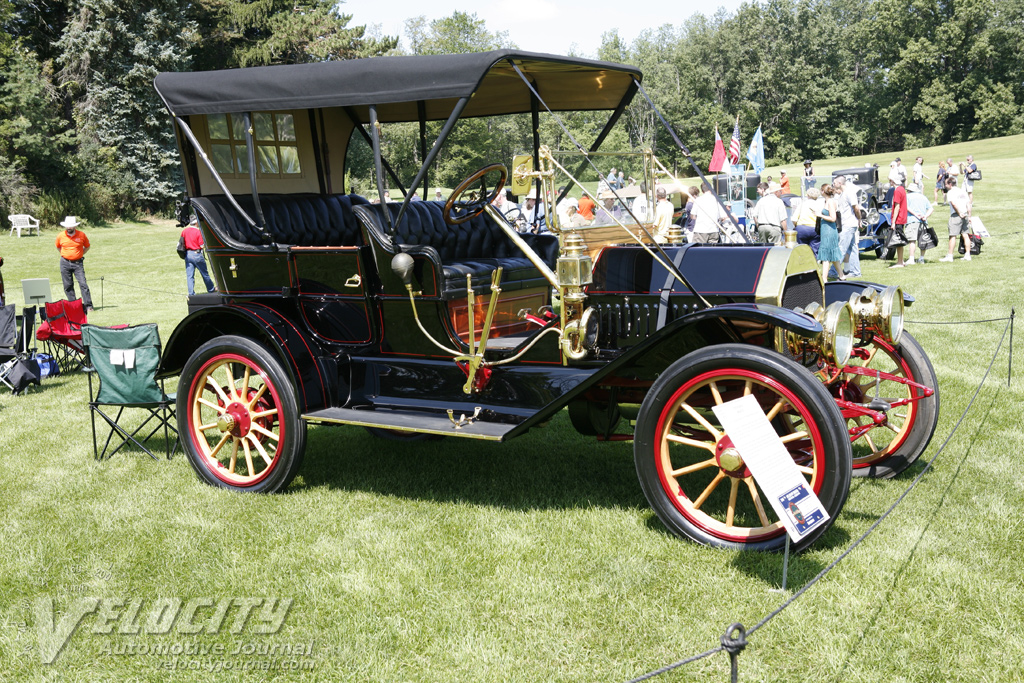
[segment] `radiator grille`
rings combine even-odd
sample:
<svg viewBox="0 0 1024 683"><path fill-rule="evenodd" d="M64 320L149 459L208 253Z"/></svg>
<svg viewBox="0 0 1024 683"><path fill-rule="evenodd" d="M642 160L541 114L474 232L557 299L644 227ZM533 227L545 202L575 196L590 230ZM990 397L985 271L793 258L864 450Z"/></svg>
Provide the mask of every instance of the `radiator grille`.
<svg viewBox="0 0 1024 683"><path fill-rule="evenodd" d="M802 307L812 302L823 304L823 292L821 283L816 272L806 272L793 275L787 279L783 292L781 306L791 310L798 307ZM813 354L794 356L787 347L783 352L783 354L800 363L812 368L817 364L817 355Z"/></svg>
<svg viewBox="0 0 1024 683"><path fill-rule="evenodd" d="M783 292L781 306L788 309L805 306L813 301L823 305L823 293L820 281L816 272L806 272L788 276Z"/></svg>

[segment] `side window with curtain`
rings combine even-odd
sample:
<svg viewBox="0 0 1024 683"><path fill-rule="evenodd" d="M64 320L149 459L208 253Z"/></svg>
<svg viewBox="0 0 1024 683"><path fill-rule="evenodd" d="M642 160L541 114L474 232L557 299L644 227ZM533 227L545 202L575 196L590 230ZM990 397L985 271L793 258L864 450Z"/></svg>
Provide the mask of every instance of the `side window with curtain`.
<svg viewBox="0 0 1024 683"><path fill-rule="evenodd" d="M294 114L289 112L254 112L253 117L253 134L256 151L257 177L281 178L301 176L302 172L296 135ZM212 114L207 116L207 125L210 141L209 148L212 162L220 175L228 177L246 176L250 173L245 141L244 117L240 114Z"/></svg>

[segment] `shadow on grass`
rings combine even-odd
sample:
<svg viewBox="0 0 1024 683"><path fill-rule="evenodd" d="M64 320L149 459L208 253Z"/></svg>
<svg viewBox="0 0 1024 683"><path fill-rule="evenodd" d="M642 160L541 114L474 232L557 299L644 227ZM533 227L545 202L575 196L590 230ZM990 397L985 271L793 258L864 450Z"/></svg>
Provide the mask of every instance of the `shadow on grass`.
<svg viewBox="0 0 1024 683"><path fill-rule="evenodd" d="M356 427L319 427L309 430L302 476L305 487L326 487L433 501L462 502L519 510L546 508L565 509L584 507L646 507L633 462L631 445L620 443L599 443L576 434L561 415L549 425L507 443L484 442L471 439L447 438L435 441L397 441L376 437Z"/></svg>
<svg viewBox="0 0 1024 683"><path fill-rule="evenodd" d="M896 568L884 597L878 601L876 608L847 654L839 671L834 680L839 681L845 680L855 657L875 628L884 608L888 605L893 594L901 590L899 586L901 579L912 563L924 537L928 532L939 511L943 509L947 496L958 481L964 466L970 456L974 446L988 425L991 412L997 404L1003 387L999 385L979 422L977 428L971 437L967 447L956 468L931 511L925 524L905 560ZM920 462L919 470L924 464Z"/></svg>

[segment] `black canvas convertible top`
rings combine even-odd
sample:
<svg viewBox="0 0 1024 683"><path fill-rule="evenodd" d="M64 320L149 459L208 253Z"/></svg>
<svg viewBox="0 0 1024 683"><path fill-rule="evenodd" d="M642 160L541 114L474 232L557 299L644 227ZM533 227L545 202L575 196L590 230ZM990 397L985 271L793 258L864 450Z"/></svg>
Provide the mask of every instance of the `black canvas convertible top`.
<svg viewBox="0 0 1024 683"><path fill-rule="evenodd" d="M381 122L418 121L417 102L424 101L427 120L446 119L458 98L474 96L461 116L481 116L530 112L530 91L509 63L510 59L527 75L545 103L554 111L614 109L620 104L634 78L639 81L643 76L635 66L512 50L500 50L481 53L403 57L388 57L200 72L170 72L158 74L153 84L173 116L347 106L363 112L368 105L376 104Z"/></svg>

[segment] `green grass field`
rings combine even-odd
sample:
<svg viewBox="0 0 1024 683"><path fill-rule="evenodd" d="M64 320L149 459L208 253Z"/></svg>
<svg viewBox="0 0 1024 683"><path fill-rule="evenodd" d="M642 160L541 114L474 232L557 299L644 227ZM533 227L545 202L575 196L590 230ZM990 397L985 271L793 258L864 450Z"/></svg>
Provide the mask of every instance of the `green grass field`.
<svg viewBox="0 0 1024 683"><path fill-rule="evenodd" d="M502 446L455 439L410 445L378 440L359 428L311 428L303 470L285 494L269 496L231 494L200 483L183 457L157 462L135 451L98 464L92 457L86 378L79 374L51 379L25 396L0 395L0 679L12 681L316 680L329 681L621 681L711 647L732 621L751 626L780 604L782 556L726 552L700 547L669 535L648 507L637 482L630 443L600 444L574 433L563 413L548 426ZM1024 480L1018 468L1024 427L1024 355L1019 324L1012 385L1007 387L1007 349L1003 350L975 405L931 472L869 539L782 615L755 634L740 659L741 681L1021 681L1024 620ZM918 300L908 312L908 328L928 351L941 381L942 411L937 433L924 457L931 458L963 411L991 358L1005 323L936 327L912 321L962 321L1003 317L1022 302L1024 239L1017 184L1024 159L1024 135L923 151L930 174L940 157L974 154L986 177L977 184L975 211L994 235L972 263L931 263L893 272L870 256L863 261L864 279L900 284ZM85 228L94 246L86 262L100 324L158 322L165 341L186 312L183 263L174 254L177 231L169 221ZM856 480L844 511L822 541L790 563L789 589L799 588L864 532L920 472L920 465L893 481ZM48 276L61 296L52 225L40 238L0 238L9 295L20 304L20 278ZM729 659L721 653L654 680L725 681ZM248 598L291 599L291 607L276 633L261 633L273 616L258 605L248 623L241 619ZM100 597L99 614L86 615L51 665L40 661L68 631L67 614ZM887 164L891 154L816 163L818 173L866 161ZM160 609L176 599L185 607L172 625L159 619Z"/></svg>

